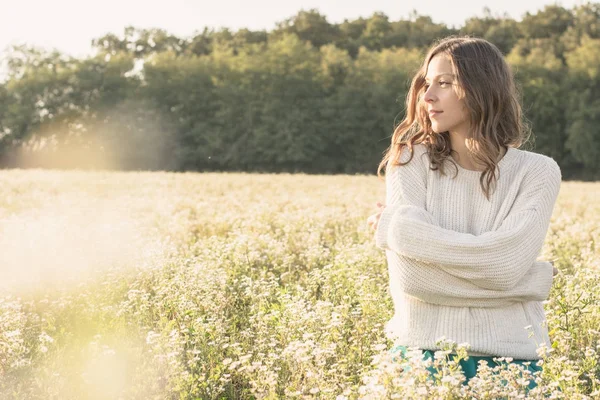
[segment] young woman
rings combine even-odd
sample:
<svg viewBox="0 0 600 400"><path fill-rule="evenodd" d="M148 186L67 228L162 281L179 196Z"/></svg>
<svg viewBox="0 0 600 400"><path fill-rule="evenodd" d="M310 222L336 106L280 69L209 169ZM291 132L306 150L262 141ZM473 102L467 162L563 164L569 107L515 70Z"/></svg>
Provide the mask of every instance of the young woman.
<svg viewBox="0 0 600 400"><path fill-rule="evenodd" d="M492 364L492 357L511 357L516 364L539 359L537 348L543 343L550 345L542 301L547 299L556 269L550 262L536 260L543 245L561 182L561 170L554 160L546 156L518 149L528 137L522 123L521 107L512 74L500 51L486 40L464 37L451 37L441 41L429 51L421 68L413 79L407 98L406 117L393 133L391 144L379 166L378 173L385 167L386 204L367 220L375 231L376 246L386 250L390 290L396 313L386 326L387 336L400 345L396 350L414 346L426 351L425 356L430 357L439 338L444 337L458 343L470 343L469 359L461 364L467 379L475 375L478 361L483 359ZM531 362L530 370L541 370L535 362Z"/></svg>

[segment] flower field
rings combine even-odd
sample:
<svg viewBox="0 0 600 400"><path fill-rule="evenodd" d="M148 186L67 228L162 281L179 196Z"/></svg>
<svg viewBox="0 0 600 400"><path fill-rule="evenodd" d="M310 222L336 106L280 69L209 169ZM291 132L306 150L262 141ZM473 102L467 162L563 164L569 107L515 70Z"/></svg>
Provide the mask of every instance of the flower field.
<svg viewBox="0 0 600 400"><path fill-rule="evenodd" d="M544 360L542 374L534 377L513 368L484 369L467 385L460 385L462 377L456 363L444 357L452 350L465 357L465 345L446 341L434 361L441 373L428 380L427 363L413 350L410 371L402 371L389 352L393 344L384 337L383 326L393 313L384 252L376 248L366 218L376 211L374 204L385 199L384 183L373 176L335 176L193 173L0 170L0 399L397 399L522 398L600 399L600 183L563 182L541 258L556 260L559 273L545 307L552 344L538 349ZM539 383L534 390L524 391L532 378Z"/></svg>

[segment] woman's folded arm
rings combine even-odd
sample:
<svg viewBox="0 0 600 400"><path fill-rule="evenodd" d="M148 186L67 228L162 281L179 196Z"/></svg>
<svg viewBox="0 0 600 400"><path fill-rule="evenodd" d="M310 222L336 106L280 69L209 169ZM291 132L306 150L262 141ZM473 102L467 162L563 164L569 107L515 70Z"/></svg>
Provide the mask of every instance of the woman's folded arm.
<svg viewBox="0 0 600 400"><path fill-rule="evenodd" d="M390 264L390 288L398 287L407 294L428 303L458 307L501 307L515 302L534 301L542 301L547 299L553 280L553 267L549 261L535 261L518 283L508 290L495 290L482 288L467 279L457 277L445 271L435 264L430 264L397 254L393 252L387 256L400 258Z"/></svg>
<svg viewBox="0 0 600 400"><path fill-rule="evenodd" d="M397 167L393 169L393 179L388 182L387 191L395 196L394 203L387 206L382 213L376 232L376 245L383 249L394 251L400 255L431 264L456 277L468 280L482 288L493 290L509 290L515 288L535 262L543 245L552 211L560 186L560 168L553 162L542 175L542 178L526 186L527 190L522 192L516 200L512 210L497 230L486 232L478 236L445 229L437 225L435 219L423 206L427 188L422 188L422 180L415 176L414 170ZM405 193L410 193L414 198L407 201Z"/></svg>

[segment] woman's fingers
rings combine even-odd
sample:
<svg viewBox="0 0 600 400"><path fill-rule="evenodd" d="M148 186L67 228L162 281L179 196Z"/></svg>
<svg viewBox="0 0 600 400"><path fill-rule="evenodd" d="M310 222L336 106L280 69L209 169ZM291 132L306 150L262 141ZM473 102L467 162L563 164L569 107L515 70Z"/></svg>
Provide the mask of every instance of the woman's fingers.
<svg viewBox="0 0 600 400"><path fill-rule="evenodd" d="M374 230L378 229L377 228L378 222L382 212L386 205L380 202L376 202L376 206L379 210L379 212L368 217L367 222L370 227Z"/></svg>
<svg viewBox="0 0 600 400"><path fill-rule="evenodd" d="M367 221L368 225L372 227L374 231L375 229L376 231L377 226L381 213L376 213L378 214L374 214L369 217L368 217Z"/></svg>

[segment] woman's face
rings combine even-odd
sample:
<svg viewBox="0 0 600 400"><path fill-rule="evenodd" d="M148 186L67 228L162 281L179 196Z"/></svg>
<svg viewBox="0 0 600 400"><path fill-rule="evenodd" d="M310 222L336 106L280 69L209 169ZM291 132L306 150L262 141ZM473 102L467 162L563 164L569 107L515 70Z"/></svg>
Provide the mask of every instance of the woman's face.
<svg viewBox="0 0 600 400"><path fill-rule="evenodd" d="M425 92L423 98L425 105L432 128L435 133L440 133L448 131L452 134L458 134L464 137L468 137L469 122L467 110L463 101L457 96L456 86L458 83L453 71L451 63L447 55L442 54L438 54L431 59L427 67L426 76Z"/></svg>

